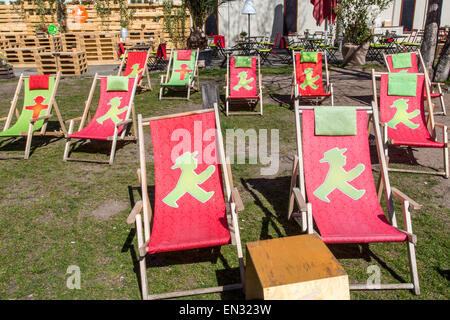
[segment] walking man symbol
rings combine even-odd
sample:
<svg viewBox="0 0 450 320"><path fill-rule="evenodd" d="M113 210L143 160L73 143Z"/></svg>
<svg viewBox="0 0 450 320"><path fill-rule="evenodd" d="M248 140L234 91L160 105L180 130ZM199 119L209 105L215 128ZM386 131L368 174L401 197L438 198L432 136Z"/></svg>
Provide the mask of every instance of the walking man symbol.
<svg viewBox="0 0 450 320"><path fill-rule="evenodd" d="M248 73L247 71L243 71L239 73L237 77L240 79L237 85L233 87L234 90L239 91L241 87L243 87L247 90L251 90L252 88L252 87L248 85L254 81L254 78L247 79L248 75Z"/></svg>
<svg viewBox="0 0 450 320"><path fill-rule="evenodd" d="M304 70L303 74L306 76L304 81L300 86L301 89L304 90L309 86L313 89L315 90L320 87L314 83L321 77L318 75L317 74L314 78L313 75L313 68L308 68Z"/></svg>
<svg viewBox="0 0 450 320"><path fill-rule="evenodd" d="M393 105L389 106L392 108L396 108L397 110L393 118L388 122L387 121L387 126L393 129L397 129L397 124L401 123L410 128L411 129L417 129L420 125L412 122L410 119L414 118L420 114L420 110L415 110L411 113L407 113L408 105L409 100L405 99L399 99L394 101Z"/></svg>
<svg viewBox="0 0 450 320"><path fill-rule="evenodd" d="M96 119L99 124L103 124L104 120L111 119L114 123L115 124L121 121L118 115L124 112L128 109L128 106L125 106L119 109L121 102L122 97L113 97L108 104L109 105L111 106L107 113L106 113L102 116Z"/></svg>
<svg viewBox="0 0 450 320"><path fill-rule="evenodd" d="M321 163L325 162L329 162L329 170L325 180L313 193L318 198L326 202L330 202L328 195L336 189L339 189L340 191L354 200L360 199L364 194L366 190L358 190L348 183L357 178L365 169L364 164L359 164L351 170L345 172L344 167L346 163L346 156L342 155L348 150L346 148L340 149L336 147L324 153L324 157L320 161Z"/></svg>
<svg viewBox="0 0 450 320"><path fill-rule="evenodd" d="M198 165L198 160L194 157L199 153L196 151L192 153L187 152L178 157L171 169L181 169L181 174L176 186L162 201L171 207L178 208L177 201L187 193L199 201L203 203L207 202L214 194L214 191L207 192L198 185L201 184L210 178L215 171L215 166L213 165L208 166L204 171L198 174L194 171Z"/></svg>

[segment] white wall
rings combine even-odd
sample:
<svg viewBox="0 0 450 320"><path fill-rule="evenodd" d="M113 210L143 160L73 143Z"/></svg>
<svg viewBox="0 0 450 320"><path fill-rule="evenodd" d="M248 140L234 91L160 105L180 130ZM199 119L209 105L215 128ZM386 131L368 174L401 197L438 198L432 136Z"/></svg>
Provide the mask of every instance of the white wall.
<svg viewBox="0 0 450 320"><path fill-rule="evenodd" d="M254 0L257 13L251 16L250 35L263 35L275 37L277 32L282 33L283 6L284 0ZM248 33L248 16L241 13L245 0L235 0L225 3L219 7L219 34L225 35L226 41L226 46L232 46L241 32L244 31ZM317 26L313 16L313 6L309 0L298 0L297 25L297 32L302 35L307 28L312 32L319 30L324 30L325 22L321 26ZM395 0L379 16L381 21L390 20L393 26L399 26L402 3L402 0ZM426 12L427 8L428 0L416 0L413 28L418 29L423 29L425 25ZM441 17L441 26L450 25L450 0L443 0L443 5Z"/></svg>
<svg viewBox="0 0 450 320"><path fill-rule="evenodd" d="M250 16L250 36L264 35L271 36L273 32L275 36L277 31L282 32L283 0L254 0L257 14ZM232 46L241 32L244 31L248 33L248 16L241 14L242 9L245 2L244 0L228 1L219 7L219 34L225 35L226 41L226 46ZM276 15L279 19L274 19Z"/></svg>

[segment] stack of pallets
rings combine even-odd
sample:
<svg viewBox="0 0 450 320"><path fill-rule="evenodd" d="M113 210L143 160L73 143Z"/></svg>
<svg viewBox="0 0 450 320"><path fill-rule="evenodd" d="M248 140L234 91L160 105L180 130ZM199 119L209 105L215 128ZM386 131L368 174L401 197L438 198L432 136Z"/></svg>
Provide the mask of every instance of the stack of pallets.
<svg viewBox="0 0 450 320"><path fill-rule="evenodd" d="M4 50L9 64L11 64L15 67L33 67L36 65L37 55L45 51L43 47L23 47L21 48L9 48Z"/></svg>
<svg viewBox="0 0 450 320"><path fill-rule="evenodd" d="M85 51L75 51L70 52L44 52L39 54L39 59L37 59L37 66L39 74L56 74L59 70L63 76L76 76L81 75L87 72L88 68L87 60Z"/></svg>

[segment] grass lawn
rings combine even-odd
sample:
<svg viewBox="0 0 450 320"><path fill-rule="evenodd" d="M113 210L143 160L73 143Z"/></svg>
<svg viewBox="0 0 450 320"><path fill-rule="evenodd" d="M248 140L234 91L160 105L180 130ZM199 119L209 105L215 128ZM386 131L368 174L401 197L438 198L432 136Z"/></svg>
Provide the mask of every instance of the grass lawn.
<svg viewBox="0 0 450 320"><path fill-rule="evenodd" d="M134 202L140 199L136 170L139 165L137 143L119 144L114 166L79 162L62 162L65 139L50 140L34 138L30 160L0 160L0 299L140 299L135 228L125 222ZM270 99L269 94L273 88L269 86L265 92L264 116L243 116L227 117L221 112L222 131L228 128L255 129L278 129L280 140L280 168L276 175L263 177L260 173L261 164L232 164L234 185L240 190L246 209L239 214L240 231L244 250L247 242L300 234L300 228L286 217L292 160L296 150L294 115L291 109ZM442 178L433 176L392 173L390 183L424 206L420 211L412 211L413 229L418 238L416 249L421 295L417 297L408 291L351 292L351 299L450 299L449 278L450 244L448 234L450 209L443 204L443 199L430 191ZM161 254L149 259L153 268L148 273L150 292L155 293L218 285L238 281L239 274L235 247L226 245L214 259L208 258L209 250L194 250L172 254ZM372 244L369 251L355 245L332 246L333 252L348 272L351 283L365 283L370 274L366 272L369 265L378 265L381 271L381 283L409 281L407 250L405 244ZM136 113L147 117L202 108L201 93L194 93L190 102L172 100L158 101L159 75L153 74L151 79L155 90L135 95ZM81 116L92 81L92 77L63 78L56 97L64 120ZM94 143L79 148L72 156L106 159L111 145L104 143ZM0 118L7 115L18 79L1 82L0 99ZM81 290L69 290L66 285L68 266L79 266L81 273ZM23 155L25 139L8 145L0 141L0 155ZM201 71L200 81L214 81L223 87L225 69ZM200 295L187 299L244 299L243 294L237 290L222 294ZM153 185L153 153L146 128L147 165L149 185ZM290 67L262 69L264 76L289 78ZM403 226L401 216L401 202L395 201L399 225ZM94 106L98 100L98 89L93 100Z"/></svg>

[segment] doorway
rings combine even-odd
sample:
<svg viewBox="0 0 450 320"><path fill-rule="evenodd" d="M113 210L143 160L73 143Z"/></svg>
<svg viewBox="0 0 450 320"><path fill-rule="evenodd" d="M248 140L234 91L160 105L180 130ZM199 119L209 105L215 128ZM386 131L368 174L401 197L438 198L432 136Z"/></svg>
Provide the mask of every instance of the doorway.
<svg viewBox="0 0 450 320"><path fill-rule="evenodd" d="M298 0L284 0L283 24L283 35L288 35L288 34L297 32L297 16L298 4Z"/></svg>
<svg viewBox="0 0 450 320"><path fill-rule="evenodd" d="M401 14L400 19L400 25L404 27L405 30L410 31L414 28L413 27L415 8L416 0L402 0Z"/></svg>

